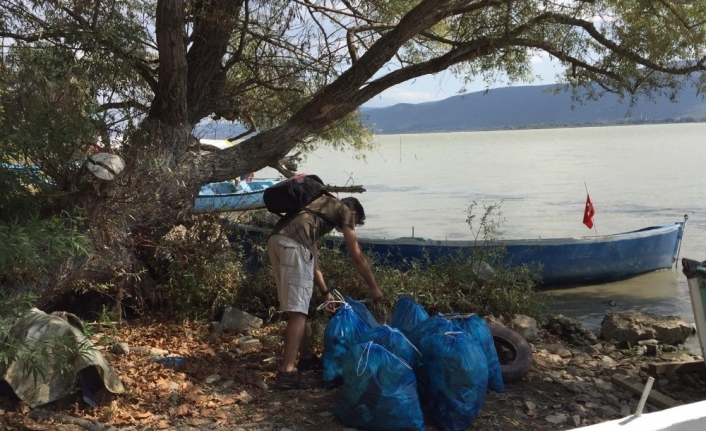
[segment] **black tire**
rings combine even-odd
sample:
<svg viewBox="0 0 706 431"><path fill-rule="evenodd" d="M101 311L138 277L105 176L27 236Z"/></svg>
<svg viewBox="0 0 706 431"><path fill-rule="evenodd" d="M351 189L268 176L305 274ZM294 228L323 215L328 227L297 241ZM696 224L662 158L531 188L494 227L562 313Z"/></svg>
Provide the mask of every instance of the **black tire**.
<svg viewBox="0 0 706 431"><path fill-rule="evenodd" d="M493 339L500 363L504 383L509 383L521 380L529 371L532 365L532 350L530 344L520 335L514 331L506 327L495 324L488 324Z"/></svg>

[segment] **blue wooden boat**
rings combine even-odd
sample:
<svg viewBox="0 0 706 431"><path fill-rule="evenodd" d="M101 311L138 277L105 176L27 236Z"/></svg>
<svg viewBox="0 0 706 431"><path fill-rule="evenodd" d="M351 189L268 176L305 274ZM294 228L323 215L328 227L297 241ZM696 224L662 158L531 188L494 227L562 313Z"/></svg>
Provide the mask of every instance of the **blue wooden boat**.
<svg viewBox="0 0 706 431"><path fill-rule="evenodd" d="M381 239L358 237L359 244L366 254L375 254L375 264L396 266L404 271L415 260L423 263L433 263L459 256L466 256L477 252L484 256L501 250L493 264L516 266L526 264L538 267L543 286L573 286L611 282L658 270L671 268L678 258L685 222L677 222L672 224L657 226L616 234L574 238L499 240L490 244L482 242L413 238ZM240 242L247 255L252 253L252 244L263 244L270 230L241 225L236 228L230 237L231 241ZM345 243L340 235L326 236L325 245L331 248L338 248L345 252ZM249 265L257 267L263 264L253 255Z"/></svg>
<svg viewBox="0 0 706 431"><path fill-rule="evenodd" d="M241 211L255 209L264 208L263 195L265 189L281 181L281 179L271 178L269 179L255 179L248 181L230 181L211 183L203 186L195 199L194 206L194 212L218 212Z"/></svg>
<svg viewBox="0 0 706 431"><path fill-rule="evenodd" d="M677 260L685 222L677 222L669 225L656 226L618 234L569 238L514 240L499 240L496 244L486 245L469 241L430 240L421 238L402 238L387 240L382 239L358 238L361 247L365 252L378 254L383 263L404 267L413 259L433 262L462 253L471 253L479 247L491 248L502 244L506 253L500 258L502 263L512 266L539 264L542 284L546 286L581 285L614 281L661 269L671 268ZM333 245L338 240L341 248L346 249L341 240L331 239Z"/></svg>

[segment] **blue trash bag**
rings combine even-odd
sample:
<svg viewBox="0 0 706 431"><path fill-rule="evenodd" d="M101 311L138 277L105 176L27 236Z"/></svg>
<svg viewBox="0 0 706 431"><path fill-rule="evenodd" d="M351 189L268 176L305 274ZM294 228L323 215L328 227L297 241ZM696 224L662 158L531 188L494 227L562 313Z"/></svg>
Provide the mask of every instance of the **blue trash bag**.
<svg viewBox="0 0 706 431"><path fill-rule="evenodd" d="M420 323L410 335L410 340L418 348L422 355L415 368L415 372L417 377L420 398L425 401L429 395L428 388L429 378L423 365L426 360L427 353L423 344L423 340L431 335L442 334L449 332L462 332L462 329L452 323L448 320L439 316L435 316L427 319Z"/></svg>
<svg viewBox="0 0 706 431"><path fill-rule="evenodd" d="M455 325L449 320L441 316L434 316L425 320L415 327L415 328L408 337L413 344L418 347L423 355L425 354L422 348L422 340L426 337L433 334L442 334L448 332L462 331L462 329Z"/></svg>
<svg viewBox="0 0 706 431"><path fill-rule="evenodd" d="M362 343L371 341L387 349L389 352L398 357L414 369L418 367L421 357L421 353L405 336L402 332L387 325L383 325L370 329L359 337L358 342Z"/></svg>
<svg viewBox="0 0 706 431"><path fill-rule="evenodd" d="M396 304L390 324L390 326L399 329L402 333L410 339L410 335L417 325L429 318L428 314L421 305L405 297L400 297Z"/></svg>
<svg viewBox="0 0 706 431"><path fill-rule="evenodd" d="M422 431L426 430L422 411L417 393L417 386L415 376L409 365L383 347L372 342L357 343L347 354L343 364L344 385L343 390L343 402L332 410L333 415L347 427L377 431L394 431L401 430Z"/></svg>
<svg viewBox="0 0 706 431"><path fill-rule="evenodd" d="M482 350L469 334L463 331L456 331L442 334L432 334L425 337L422 342L424 357L423 369L428 378L427 388L429 412L434 423L445 431L463 431L468 429L479 412L485 401L488 382L488 370L486 358Z"/></svg>
<svg viewBox="0 0 706 431"><path fill-rule="evenodd" d="M343 383L342 374L343 359L350 349L357 341L358 337L370 329L366 324L358 315L349 304L342 304L337 310L326 326L323 337L323 353L322 357L323 365L323 379L325 388L331 388L339 385Z"/></svg>
<svg viewBox="0 0 706 431"><path fill-rule="evenodd" d="M374 328L380 326L380 324L375 318L364 304L349 297L346 297L345 302L350 305L359 316L370 328Z"/></svg>
<svg viewBox="0 0 706 431"><path fill-rule="evenodd" d="M489 375L488 388L499 393L505 392L502 374L499 360L492 335L486 322L482 317L473 314L471 315L452 315L447 317L452 322L470 334L475 341L479 344L487 360Z"/></svg>

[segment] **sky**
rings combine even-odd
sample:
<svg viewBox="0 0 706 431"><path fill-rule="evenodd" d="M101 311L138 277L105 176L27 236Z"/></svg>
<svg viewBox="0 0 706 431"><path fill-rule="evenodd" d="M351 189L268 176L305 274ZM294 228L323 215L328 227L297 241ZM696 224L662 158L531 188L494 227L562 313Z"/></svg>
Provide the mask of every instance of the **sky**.
<svg viewBox="0 0 706 431"><path fill-rule="evenodd" d="M400 103L407 103L414 104L442 100L459 94L459 91L463 88L463 84L449 72L443 72L433 76L429 75L397 85L383 92L363 105L365 107L385 107ZM513 84L517 85L537 85L552 84L556 82L556 74L560 71L554 68L558 61L550 62L547 54L543 53L534 56L532 60L535 75L542 77L530 83ZM465 92L469 93L486 90L484 82L480 81L467 85ZM494 87L507 86L506 81Z"/></svg>

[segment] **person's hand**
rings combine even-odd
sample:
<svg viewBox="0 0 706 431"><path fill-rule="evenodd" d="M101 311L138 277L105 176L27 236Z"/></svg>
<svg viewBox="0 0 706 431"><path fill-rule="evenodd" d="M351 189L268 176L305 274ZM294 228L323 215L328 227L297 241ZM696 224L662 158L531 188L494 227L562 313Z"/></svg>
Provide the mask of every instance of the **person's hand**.
<svg viewBox="0 0 706 431"><path fill-rule="evenodd" d="M382 292L379 288L375 287L376 288L371 288L371 297L374 302L378 302L382 301L383 297L383 293Z"/></svg>
<svg viewBox="0 0 706 431"><path fill-rule="evenodd" d="M334 299L331 293L330 292L323 296L323 303L327 303L326 307L325 308L327 312L334 313L336 310L335 303L333 303Z"/></svg>

